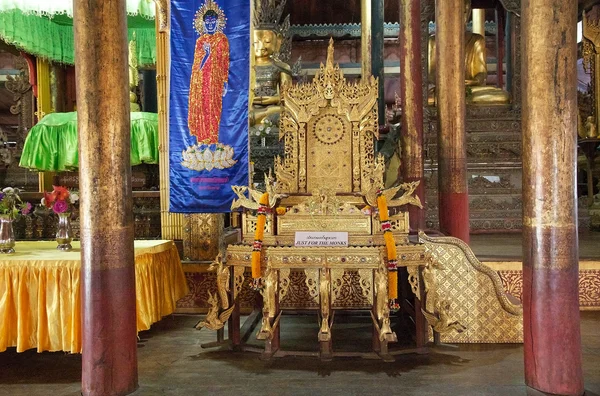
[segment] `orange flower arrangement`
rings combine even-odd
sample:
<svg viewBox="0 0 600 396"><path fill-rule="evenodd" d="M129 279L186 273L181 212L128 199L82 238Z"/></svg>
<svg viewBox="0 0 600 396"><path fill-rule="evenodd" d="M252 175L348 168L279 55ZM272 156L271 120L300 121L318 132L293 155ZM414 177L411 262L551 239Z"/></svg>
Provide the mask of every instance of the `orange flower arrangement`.
<svg viewBox="0 0 600 396"><path fill-rule="evenodd" d="M75 204L79 198L77 193L69 191L66 187L60 186L53 186L53 191L49 193L44 192L44 196L40 203L48 209L52 209L56 214L64 213L71 209L73 204Z"/></svg>
<svg viewBox="0 0 600 396"><path fill-rule="evenodd" d="M261 288L261 256L264 233L264 229L266 222L266 216L268 208L269 195L266 191L262 195L259 201L259 206L257 216L257 222L253 246L253 250L251 256L251 265L253 282L252 287L257 290Z"/></svg>
<svg viewBox="0 0 600 396"><path fill-rule="evenodd" d="M394 237L391 228L386 197L378 191L377 202L379 217L386 247L388 263L388 296L390 309L395 310L399 309L399 304L397 303L398 293L397 256L397 252Z"/></svg>

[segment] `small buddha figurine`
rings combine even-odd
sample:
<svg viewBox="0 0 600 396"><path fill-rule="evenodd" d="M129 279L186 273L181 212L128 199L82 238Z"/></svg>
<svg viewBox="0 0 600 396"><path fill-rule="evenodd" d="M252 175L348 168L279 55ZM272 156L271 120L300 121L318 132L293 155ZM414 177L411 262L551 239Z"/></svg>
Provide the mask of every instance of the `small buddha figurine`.
<svg viewBox="0 0 600 396"><path fill-rule="evenodd" d="M593 120L593 116L588 116L585 125L586 138L597 138L598 136L597 127Z"/></svg>
<svg viewBox="0 0 600 396"><path fill-rule="evenodd" d="M282 45L285 39L285 28L278 24L285 1L279 3L268 0L255 1L255 29L253 33L253 44L254 50L252 92L251 99L252 105L250 125L255 125L263 122L265 118L280 113L280 89L292 80L292 74L291 67L280 59ZM283 25L289 27L289 21L285 21ZM262 6L263 2L269 3L268 7Z"/></svg>
<svg viewBox="0 0 600 396"><path fill-rule="evenodd" d="M486 86L487 75L486 48L485 38L479 34L468 32L465 33L465 83L469 88L469 102L475 104L484 104L488 103L499 104L505 104L510 102L509 93L499 88ZM435 48L436 44L435 37L429 37L428 48L428 62L429 66L428 75L429 84L435 84L435 73L436 69ZM465 25L471 13L471 0L465 0ZM434 104L434 92L430 91L428 102L430 104Z"/></svg>

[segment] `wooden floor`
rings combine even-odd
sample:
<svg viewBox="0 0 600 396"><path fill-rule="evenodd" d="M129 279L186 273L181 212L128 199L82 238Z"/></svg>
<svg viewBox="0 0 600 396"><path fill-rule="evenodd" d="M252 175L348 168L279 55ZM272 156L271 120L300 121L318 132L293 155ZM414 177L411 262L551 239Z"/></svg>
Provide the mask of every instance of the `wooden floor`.
<svg viewBox="0 0 600 396"><path fill-rule="evenodd" d="M214 332L192 329L199 317L173 316L164 319L147 332L141 333L138 351L140 389L134 394L143 396L166 395L384 395L450 395L454 396L477 395L512 396L540 393L528 392L523 383L523 350L521 345L463 345L455 349L433 349L428 354L399 356L395 363L385 363L379 360L337 359L331 362L322 362L316 359L287 357L264 363L254 354L202 349L199 344L214 340ZM81 356L61 353L49 353L37 354L33 351L17 354L14 349L0 354L0 395L15 396L50 395L79 395L81 367ZM600 312L582 312L582 335L585 382L588 396L600 396ZM316 317L283 317L282 335L288 344L304 343L305 348L316 350ZM342 319L338 328L333 327L335 341L338 346L345 341L344 348L359 349L369 344L370 337L368 321L356 325L344 324Z"/></svg>

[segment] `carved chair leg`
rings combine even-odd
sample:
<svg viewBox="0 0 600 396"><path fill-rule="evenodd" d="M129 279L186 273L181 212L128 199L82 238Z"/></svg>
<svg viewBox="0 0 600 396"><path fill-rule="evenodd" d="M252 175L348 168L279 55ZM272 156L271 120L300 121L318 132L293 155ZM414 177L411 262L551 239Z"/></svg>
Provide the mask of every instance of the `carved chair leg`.
<svg viewBox="0 0 600 396"><path fill-rule="evenodd" d="M279 350L280 346L280 321L282 314L279 303L279 292L277 287L277 289L274 297L275 301L275 310L274 314L275 318L273 326L272 346L275 351Z"/></svg>
<svg viewBox="0 0 600 396"><path fill-rule="evenodd" d="M371 311L372 323L373 323L372 330L372 347L373 351L379 353L381 350L381 343L379 338L379 334L380 330L377 321L376 316L377 318L377 308L374 304Z"/></svg>
<svg viewBox="0 0 600 396"><path fill-rule="evenodd" d="M329 361L333 360L333 351L332 342L330 338L328 341L323 341L319 342L320 346L320 359L323 361Z"/></svg>
<svg viewBox="0 0 600 396"><path fill-rule="evenodd" d="M279 325L281 316L281 312L280 310L277 317L276 317L272 326L272 331L271 336L265 339L265 345L264 350L260 358L262 360L270 360L273 356L279 349L280 345L279 332Z"/></svg>
<svg viewBox="0 0 600 396"><path fill-rule="evenodd" d="M273 330L271 325L271 321L269 317L269 312L265 310L263 310L263 314L261 326L256 338L259 340L270 340L272 337Z"/></svg>
<svg viewBox="0 0 600 396"><path fill-rule="evenodd" d="M275 352L275 351L272 344L272 340L270 339L266 339L265 341L265 345L263 353L260 356L260 360L266 361L270 360Z"/></svg>
<svg viewBox="0 0 600 396"><path fill-rule="evenodd" d="M320 345L320 359L326 361L333 359L333 353L331 332L330 323L331 301L331 274L329 269L322 268L320 272L320 280L319 278L320 290L321 316L321 324L318 336L318 340Z"/></svg>
<svg viewBox="0 0 600 396"><path fill-rule="evenodd" d="M376 307L372 307L371 316L373 324L372 339L372 343L373 351L377 353L384 362L392 362L396 360L393 357L389 352L388 347L388 342L396 342L395 333L387 334L383 334L381 329L380 324L376 317L377 313ZM393 338L390 336L393 335Z"/></svg>
<svg viewBox="0 0 600 396"><path fill-rule="evenodd" d="M228 321L228 337L231 341L232 345L234 349L238 348L241 344L240 327L240 304L239 300L236 295L236 284L235 272L234 267L230 267L231 274L230 279L230 301L232 301L235 307Z"/></svg>
<svg viewBox="0 0 600 396"><path fill-rule="evenodd" d="M386 362L394 362L395 360L393 356L389 353L388 346L388 341L384 339L380 344L380 350L378 354L383 361Z"/></svg>
<svg viewBox="0 0 600 396"><path fill-rule="evenodd" d="M421 294L414 297L414 309L415 327L416 335L415 339L417 348L425 347L428 342L428 324L422 312L422 307L424 306L421 301L425 301L426 296L423 287L419 287L417 293ZM419 284L423 285L424 283L422 277L423 266L420 266L418 270Z"/></svg>
<svg viewBox="0 0 600 396"><path fill-rule="evenodd" d="M272 339L273 335L272 318L275 318L277 314L276 301L278 286L277 288L278 278L278 273L272 272L272 270L268 270L268 273L265 277L265 281L266 285L263 291L263 317L260 331L257 335L257 339L260 340Z"/></svg>
<svg viewBox="0 0 600 396"><path fill-rule="evenodd" d="M331 290L330 273L328 269L322 268L320 276L320 294L321 316L321 323L319 332L318 337L319 342L329 341L331 339L331 335L329 323L329 318L331 310L331 300L330 296Z"/></svg>

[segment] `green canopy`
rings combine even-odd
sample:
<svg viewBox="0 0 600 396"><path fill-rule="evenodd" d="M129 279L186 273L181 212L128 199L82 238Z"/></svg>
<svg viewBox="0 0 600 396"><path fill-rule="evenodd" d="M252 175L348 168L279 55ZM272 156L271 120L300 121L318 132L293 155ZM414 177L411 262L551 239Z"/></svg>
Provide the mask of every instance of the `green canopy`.
<svg viewBox="0 0 600 396"><path fill-rule="evenodd" d="M19 166L26 168L41 171L52 171L56 172L78 170L78 164L77 112L53 113L47 115L30 130L26 139ZM158 117L157 113L137 112L131 112L131 165L134 166L142 163L153 164L158 164L159 155L158 150Z"/></svg>
<svg viewBox="0 0 600 396"><path fill-rule="evenodd" d="M0 0L0 39L26 52L51 61L66 64L74 64L73 0ZM138 62L141 67L154 65L156 61L155 4L152 0L127 0L128 22L128 33L130 41L136 34Z"/></svg>

